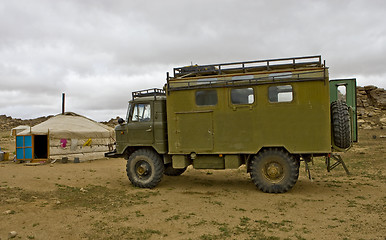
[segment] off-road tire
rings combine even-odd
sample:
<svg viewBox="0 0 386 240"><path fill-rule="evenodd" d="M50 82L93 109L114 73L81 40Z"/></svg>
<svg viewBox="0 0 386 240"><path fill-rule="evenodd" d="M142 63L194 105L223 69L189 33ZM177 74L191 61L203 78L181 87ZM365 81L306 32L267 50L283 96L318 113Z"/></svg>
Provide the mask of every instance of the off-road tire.
<svg viewBox="0 0 386 240"><path fill-rule="evenodd" d="M126 169L127 175L132 184L137 187L146 188L154 188L161 180L163 176L164 170L164 165L161 156L155 152L151 149L140 149L131 154L127 162Z"/></svg>
<svg viewBox="0 0 386 240"><path fill-rule="evenodd" d="M292 188L297 181L299 174L299 161L295 157L291 155L283 149L275 148L268 149L264 149L255 156L253 158L251 162L251 170L250 175L253 182L257 187L260 190L266 193L282 193L286 192Z"/></svg>
<svg viewBox="0 0 386 240"><path fill-rule="evenodd" d="M334 143L337 147L345 149L346 148L350 147L351 143L350 117L348 108L347 104L343 101L338 100L331 103L331 117L332 131Z"/></svg>
<svg viewBox="0 0 386 240"><path fill-rule="evenodd" d="M172 164L169 164L165 165L165 167L164 174L168 176L178 176L184 173L186 169L186 167L181 169L176 169L172 167Z"/></svg>

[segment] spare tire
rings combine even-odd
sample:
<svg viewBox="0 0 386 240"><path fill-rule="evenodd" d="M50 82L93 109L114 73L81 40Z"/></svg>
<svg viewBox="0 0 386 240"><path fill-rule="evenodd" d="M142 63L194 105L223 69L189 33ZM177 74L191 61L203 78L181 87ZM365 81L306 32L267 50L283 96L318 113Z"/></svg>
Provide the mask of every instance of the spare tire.
<svg viewBox="0 0 386 240"><path fill-rule="evenodd" d="M331 115L332 131L334 143L337 147L345 149L351 146L351 142L350 116L347 104L343 101L338 100L331 103Z"/></svg>

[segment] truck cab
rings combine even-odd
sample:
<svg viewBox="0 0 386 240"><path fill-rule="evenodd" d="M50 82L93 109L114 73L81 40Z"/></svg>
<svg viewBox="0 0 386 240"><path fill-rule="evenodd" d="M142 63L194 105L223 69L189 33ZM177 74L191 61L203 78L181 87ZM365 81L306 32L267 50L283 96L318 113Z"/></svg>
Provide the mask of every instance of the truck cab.
<svg viewBox="0 0 386 240"><path fill-rule="evenodd" d="M132 98L129 102L126 118L125 120L121 119L115 129L116 135L116 149L115 156L122 156L126 158L133 152L139 148L149 147L153 149L160 154L167 154L167 136L166 113L166 100L165 91L161 89L146 89L148 90L137 91L132 93Z"/></svg>

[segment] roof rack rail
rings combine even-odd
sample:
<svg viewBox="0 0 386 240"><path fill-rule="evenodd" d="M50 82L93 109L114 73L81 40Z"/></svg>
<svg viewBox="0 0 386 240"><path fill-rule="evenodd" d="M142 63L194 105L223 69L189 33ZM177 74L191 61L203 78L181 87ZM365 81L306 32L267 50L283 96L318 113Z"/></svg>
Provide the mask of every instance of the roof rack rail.
<svg viewBox="0 0 386 240"><path fill-rule="evenodd" d="M174 68L173 71L174 77L173 75L172 79L182 79L188 77L192 77L213 75L217 75L237 73L243 73L263 71L290 68L294 69L304 67L322 67L321 55L317 55L313 56L307 56L299 57L285 58L262 60L251 61L237 62L216 64L204 65L194 65Z"/></svg>
<svg viewBox="0 0 386 240"><path fill-rule="evenodd" d="M142 90L138 91L132 92L132 99L134 100L135 98L142 97L154 96L154 98L155 100L157 96L166 96L165 91L163 89L153 88L151 89Z"/></svg>

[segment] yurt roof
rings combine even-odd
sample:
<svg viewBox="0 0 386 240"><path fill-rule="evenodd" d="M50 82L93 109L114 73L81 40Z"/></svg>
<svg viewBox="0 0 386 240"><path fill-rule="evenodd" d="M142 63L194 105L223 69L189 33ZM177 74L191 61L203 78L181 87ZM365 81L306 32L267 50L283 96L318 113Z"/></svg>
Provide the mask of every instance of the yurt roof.
<svg viewBox="0 0 386 240"><path fill-rule="evenodd" d="M50 135L50 137L65 138L110 138L108 137L114 138L114 129L110 127L80 115L70 112L63 114L59 114L45 121L17 134L18 135Z"/></svg>
<svg viewBox="0 0 386 240"><path fill-rule="evenodd" d="M12 128L11 131L10 136L14 136L18 134L18 133L28 129L28 131L31 127L28 125L19 125L19 126Z"/></svg>

